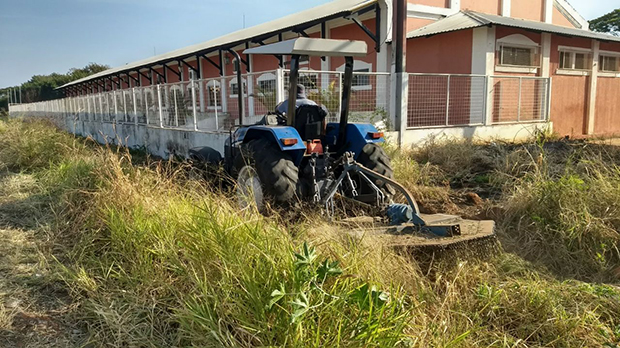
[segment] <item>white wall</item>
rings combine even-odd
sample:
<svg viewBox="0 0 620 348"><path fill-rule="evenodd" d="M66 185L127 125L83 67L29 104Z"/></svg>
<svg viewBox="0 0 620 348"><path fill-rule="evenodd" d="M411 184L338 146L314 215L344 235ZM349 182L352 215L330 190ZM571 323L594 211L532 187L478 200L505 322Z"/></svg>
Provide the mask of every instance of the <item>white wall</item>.
<svg viewBox="0 0 620 348"><path fill-rule="evenodd" d="M403 132L402 137L402 145L403 147L421 144L432 138L439 139L469 139L481 141L503 140L506 141L523 141L528 140L535 135L537 131L552 131L552 123L540 122L539 123L517 124L508 124L485 126L472 126L458 127L415 129L409 129ZM390 132L386 134L389 142L395 142L398 137L397 132Z"/></svg>

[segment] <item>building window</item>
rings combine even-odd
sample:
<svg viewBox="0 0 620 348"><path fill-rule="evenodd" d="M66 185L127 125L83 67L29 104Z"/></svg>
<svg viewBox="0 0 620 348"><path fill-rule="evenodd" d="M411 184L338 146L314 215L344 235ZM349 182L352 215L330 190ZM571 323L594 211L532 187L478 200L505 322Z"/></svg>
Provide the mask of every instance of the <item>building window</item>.
<svg viewBox="0 0 620 348"><path fill-rule="evenodd" d="M229 84L230 88L230 97L235 98L238 96L239 92L239 88L236 79L232 79ZM244 79L242 80L243 86L244 96L247 96L247 87L246 80Z"/></svg>
<svg viewBox="0 0 620 348"><path fill-rule="evenodd" d="M538 58L538 47L515 47L506 45L502 45L500 48L500 59L499 64L503 66L535 67L539 67Z"/></svg>
<svg viewBox="0 0 620 348"><path fill-rule="evenodd" d="M213 80L212 80L207 83L208 97L207 104L209 108L221 108L222 103L221 98L222 100L221 94L221 90L219 81Z"/></svg>
<svg viewBox="0 0 620 348"><path fill-rule="evenodd" d="M353 69L352 90L356 91L359 90L368 90L372 89L371 76L369 73L372 72L372 64L359 60L354 60ZM344 64L336 69L338 71L344 72L345 68Z"/></svg>
<svg viewBox="0 0 620 348"><path fill-rule="evenodd" d="M352 82L352 86L354 87L365 86L369 86L370 84L370 76L367 74L354 74L357 73L368 73L370 72L368 68L364 68L366 69L354 69L354 73Z"/></svg>
<svg viewBox="0 0 620 348"><path fill-rule="evenodd" d="M260 75L257 80L257 84L259 91L258 90L259 93L268 92L274 92L276 89L276 78L275 74L270 73L266 73L261 75Z"/></svg>
<svg viewBox="0 0 620 348"><path fill-rule="evenodd" d="M497 66L504 69L496 69L500 71L528 72L533 73L540 65L540 49L539 44L522 34L513 34L497 40Z"/></svg>
<svg viewBox="0 0 620 348"><path fill-rule="evenodd" d="M258 81L258 85L261 90L266 91L271 91L275 90L276 86L276 81L274 80L266 80L262 81Z"/></svg>
<svg viewBox="0 0 620 348"><path fill-rule="evenodd" d="M603 72L619 72L620 70L619 64L620 60L619 57L606 55L601 54L599 58L599 70Z"/></svg>
<svg viewBox="0 0 620 348"><path fill-rule="evenodd" d="M561 50L560 53L559 68L569 70L591 70L592 64L592 54L588 52L583 51L565 50Z"/></svg>

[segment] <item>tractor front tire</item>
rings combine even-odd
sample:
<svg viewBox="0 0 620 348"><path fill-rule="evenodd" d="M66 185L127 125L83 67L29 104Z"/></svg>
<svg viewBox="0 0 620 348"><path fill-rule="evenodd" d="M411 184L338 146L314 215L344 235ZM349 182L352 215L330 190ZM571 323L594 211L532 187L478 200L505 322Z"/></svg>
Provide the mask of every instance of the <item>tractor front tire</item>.
<svg viewBox="0 0 620 348"><path fill-rule="evenodd" d="M238 181L238 185L242 184L239 180L239 175L244 173L244 179L250 173L255 173L258 177L262 194L279 206L286 206L294 202L297 197L298 169L293 162L290 155L280 149L277 145L266 139L257 139L249 142L241 147L241 151L236 157L234 161L234 174ZM257 202L257 207L260 211L264 206L265 202ZM242 188L238 187L238 192Z"/></svg>
<svg viewBox="0 0 620 348"><path fill-rule="evenodd" d="M389 157L381 146L375 143L369 143L364 146L356 161L365 167L391 179L394 178L393 170L391 166L391 161ZM382 190L388 200L394 196L395 192L394 188L381 180L370 178L378 188ZM367 182L362 182L362 191L372 190Z"/></svg>

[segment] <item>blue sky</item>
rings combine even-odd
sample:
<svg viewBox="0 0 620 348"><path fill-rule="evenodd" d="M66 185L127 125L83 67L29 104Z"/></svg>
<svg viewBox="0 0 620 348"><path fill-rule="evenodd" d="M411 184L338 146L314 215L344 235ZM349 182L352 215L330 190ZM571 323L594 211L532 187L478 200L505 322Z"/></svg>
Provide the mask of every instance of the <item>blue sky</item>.
<svg viewBox="0 0 620 348"><path fill-rule="evenodd" d="M26 81L34 74L64 73L73 67L82 67L91 62L118 66L168 51L204 41L243 28L243 18L245 13L245 26L248 27L325 3L330 0L186 0L182 1L168 0L0 0L0 87L16 85ZM617 0L570 0L571 4L588 19L595 18L618 7Z"/></svg>

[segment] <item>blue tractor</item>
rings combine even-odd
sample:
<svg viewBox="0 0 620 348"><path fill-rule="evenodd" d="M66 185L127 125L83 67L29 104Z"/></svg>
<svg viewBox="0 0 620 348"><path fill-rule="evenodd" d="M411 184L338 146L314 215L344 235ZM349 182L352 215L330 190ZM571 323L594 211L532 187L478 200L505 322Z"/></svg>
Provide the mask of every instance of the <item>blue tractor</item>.
<svg viewBox="0 0 620 348"><path fill-rule="evenodd" d="M223 163L226 169L237 182L236 191L241 207L253 206L262 211L269 201L281 206L288 206L300 200L320 205L329 215L333 215L337 195L379 208L389 218L391 225L399 226L400 230L411 228L435 236L458 236L462 234L463 220L444 215L439 218L425 217L419 211L416 203L404 187L394 180L390 159L380 144L384 142L383 133L370 123L348 123L349 108L352 86L354 57L367 57L366 42L356 41L305 38L301 37L245 50L244 54L290 55L289 94L287 112L266 115L258 124L238 126L226 142L224 155L211 148L199 148L190 150L191 157L198 160ZM318 105L299 105L296 99L300 56L333 56L344 57L345 62L339 123L327 123L325 110ZM393 197L397 191L404 204L393 204ZM486 224L484 230L493 234L493 227ZM240 71L237 72L238 86L242 86ZM243 103L239 100L239 110L243 110Z"/></svg>

